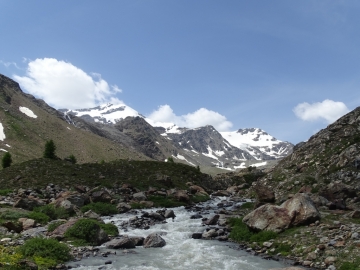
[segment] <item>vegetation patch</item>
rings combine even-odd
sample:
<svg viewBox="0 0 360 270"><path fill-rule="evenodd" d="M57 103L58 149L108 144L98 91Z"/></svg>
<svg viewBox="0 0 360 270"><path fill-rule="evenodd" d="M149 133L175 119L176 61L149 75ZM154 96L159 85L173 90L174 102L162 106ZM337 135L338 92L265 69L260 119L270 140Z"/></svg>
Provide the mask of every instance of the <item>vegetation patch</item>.
<svg viewBox="0 0 360 270"><path fill-rule="evenodd" d="M182 206L186 205L186 203L177 201L175 201L175 199L167 197L159 196L150 196L149 195L148 200L153 202L154 203L154 207L164 207L169 208Z"/></svg>
<svg viewBox="0 0 360 270"><path fill-rule="evenodd" d="M240 207L240 209L253 209L254 207L254 203L252 202L247 202L243 203Z"/></svg>
<svg viewBox="0 0 360 270"><path fill-rule="evenodd" d="M19 251L23 256L32 258L36 261L42 261L45 263L52 264L48 266L54 266L59 263L62 263L71 259L70 253L70 249L66 244L60 243L54 239L37 238L33 238L26 241L24 245L19 248Z"/></svg>
<svg viewBox="0 0 360 270"><path fill-rule="evenodd" d="M98 214L102 216L106 216L116 214L118 214L118 211L115 205L107 203L99 202L95 202L97 203L91 203L86 205L81 208L81 211L84 213L90 210L91 210Z"/></svg>
<svg viewBox="0 0 360 270"><path fill-rule="evenodd" d="M60 207L56 208L55 206L51 204L47 204L47 205L39 207L34 208L33 211L33 212L42 213L49 217L52 220L62 219L66 219L70 217L70 214L64 208Z"/></svg>
<svg viewBox="0 0 360 270"><path fill-rule="evenodd" d="M0 190L0 196L6 196L13 192L12 189L4 189Z"/></svg>
<svg viewBox="0 0 360 270"><path fill-rule="evenodd" d="M99 223L101 229L103 229L108 235L115 236L119 235L119 231L117 226L111 223L103 224L105 223Z"/></svg>
<svg viewBox="0 0 360 270"><path fill-rule="evenodd" d="M28 216L28 218L35 220L38 223L43 224L43 225L48 223L50 219L50 217L43 213L39 212L30 212Z"/></svg>
<svg viewBox="0 0 360 270"><path fill-rule="evenodd" d="M196 203L208 201L211 198L207 195L195 195L191 198L192 202Z"/></svg>
<svg viewBox="0 0 360 270"><path fill-rule="evenodd" d="M54 222L48 225L48 232L53 232L56 228L65 223L67 222L63 221L57 221L55 222Z"/></svg>
<svg viewBox="0 0 360 270"><path fill-rule="evenodd" d="M80 219L71 227L65 232L65 237L69 239L76 240L76 244L83 245L88 244L92 245L96 245L97 244L97 240L96 240L100 230L100 226L98 222L94 220L90 219Z"/></svg>

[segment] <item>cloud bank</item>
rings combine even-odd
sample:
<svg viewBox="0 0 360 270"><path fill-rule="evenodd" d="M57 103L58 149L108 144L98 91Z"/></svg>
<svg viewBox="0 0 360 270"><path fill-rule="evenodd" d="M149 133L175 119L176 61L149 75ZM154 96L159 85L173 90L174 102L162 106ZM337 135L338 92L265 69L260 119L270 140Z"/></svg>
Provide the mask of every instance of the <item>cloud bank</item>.
<svg viewBox="0 0 360 270"><path fill-rule="evenodd" d="M169 105L161 105L158 109L151 113L147 118L156 126L156 123L173 123L180 127L195 128L207 125L211 125L215 127L219 131L227 131L234 125L226 119L226 117L216 112L209 110L205 108L201 108L194 112L179 116L177 116Z"/></svg>
<svg viewBox="0 0 360 270"><path fill-rule="evenodd" d="M298 104L293 110L293 111L297 117L305 121L314 121L322 119L328 123L332 123L345 114L349 112L349 110L346 105L342 102L338 102L326 99L322 102L318 102L311 104L306 102Z"/></svg>
<svg viewBox="0 0 360 270"><path fill-rule="evenodd" d="M116 103L122 102L114 96L121 91L116 85L110 86L106 81L102 79L100 74L94 73L90 75L70 63L52 58L45 58L43 59L38 59L29 62L25 76L14 75L13 78L29 93L39 98L44 99L47 103L56 108L67 108L72 109L93 107L100 104L109 102Z"/></svg>

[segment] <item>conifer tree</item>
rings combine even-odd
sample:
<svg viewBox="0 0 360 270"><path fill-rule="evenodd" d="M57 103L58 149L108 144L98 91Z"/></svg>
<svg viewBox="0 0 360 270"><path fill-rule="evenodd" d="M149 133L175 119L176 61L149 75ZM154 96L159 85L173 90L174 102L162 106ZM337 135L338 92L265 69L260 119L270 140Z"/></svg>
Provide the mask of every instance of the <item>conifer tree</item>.
<svg viewBox="0 0 360 270"><path fill-rule="evenodd" d="M45 149L43 157L46 158L55 159L56 157L55 153L56 147L54 142L52 141L54 140L49 140L51 141L47 141L45 145Z"/></svg>
<svg viewBox="0 0 360 270"><path fill-rule="evenodd" d="M10 153L8 152L6 152L3 157L2 160L2 167L5 168L10 167L12 162L12 158Z"/></svg>

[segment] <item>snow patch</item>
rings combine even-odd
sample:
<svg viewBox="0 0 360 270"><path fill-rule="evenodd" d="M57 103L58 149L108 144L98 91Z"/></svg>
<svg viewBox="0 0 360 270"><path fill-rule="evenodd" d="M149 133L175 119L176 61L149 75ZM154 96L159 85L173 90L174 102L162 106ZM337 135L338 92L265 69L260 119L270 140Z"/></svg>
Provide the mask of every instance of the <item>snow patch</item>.
<svg viewBox="0 0 360 270"><path fill-rule="evenodd" d="M3 141L6 137L4 131L3 125L0 123L0 140Z"/></svg>
<svg viewBox="0 0 360 270"><path fill-rule="evenodd" d="M34 114L33 111L28 108L24 107L19 106L21 107L19 107L20 112L21 112L32 118L37 118L37 115Z"/></svg>
<svg viewBox="0 0 360 270"><path fill-rule="evenodd" d="M3 149L0 148L0 151L9 152L7 150Z"/></svg>
<svg viewBox="0 0 360 270"><path fill-rule="evenodd" d="M4 145L10 148L11 146L7 144Z"/></svg>
<svg viewBox="0 0 360 270"><path fill-rule="evenodd" d="M68 130L72 130L68 127L67 128Z"/></svg>
<svg viewBox="0 0 360 270"><path fill-rule="evenodd" d="M175 158L186 161L188 163L193 166L194 166L196 165L190 162L183 156L179 154L176 155L178 156L174 156Z"/></svg>

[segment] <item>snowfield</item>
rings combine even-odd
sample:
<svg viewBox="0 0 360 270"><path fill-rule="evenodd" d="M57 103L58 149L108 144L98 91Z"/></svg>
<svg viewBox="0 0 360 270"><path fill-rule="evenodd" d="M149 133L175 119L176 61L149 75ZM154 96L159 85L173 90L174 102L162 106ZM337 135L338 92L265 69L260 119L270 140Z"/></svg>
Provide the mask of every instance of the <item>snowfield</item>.
<svg viewBox="0 0 360 270"><path fill-rule="evenodd" d="M3 141L6 137L4 131L3 125L0 123L0 140Z"/></svg>
<svg viewBox="0 0 360 270"><path fill-rule="evenodd" d="M21 112L32 118L37 118L37 115L34 114L33 111L28 108L24 107L19 106L21 107L19 107L20 112Z"/></svg>

